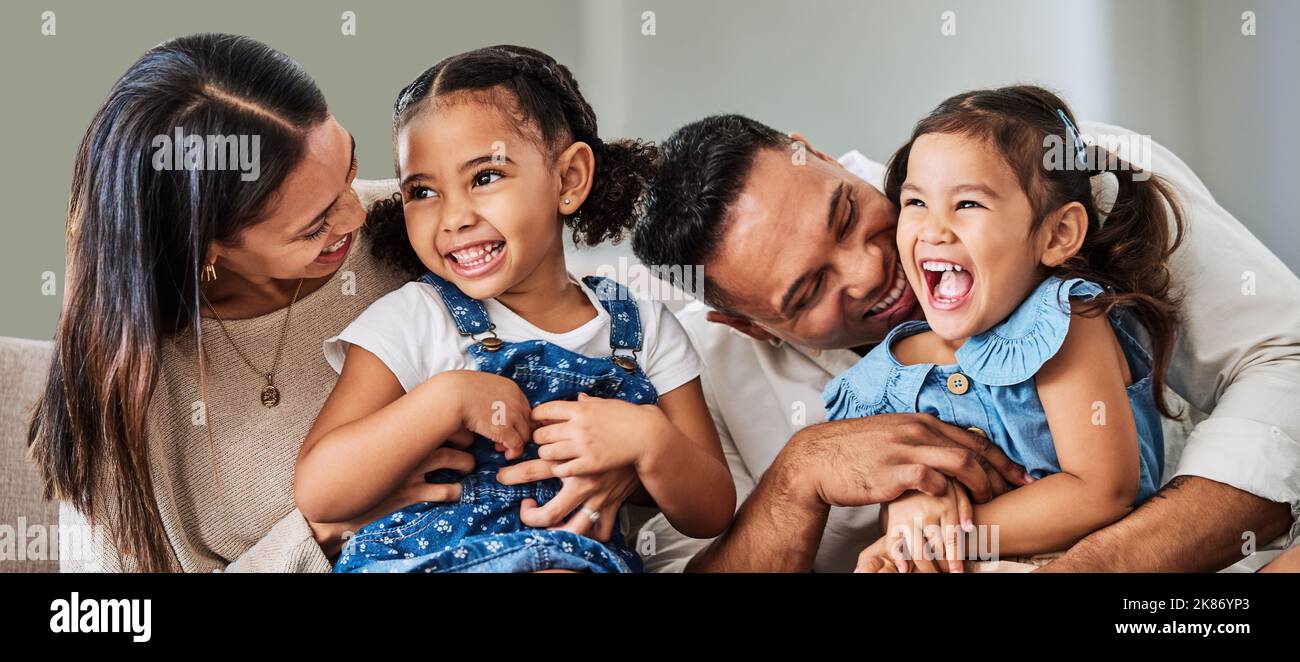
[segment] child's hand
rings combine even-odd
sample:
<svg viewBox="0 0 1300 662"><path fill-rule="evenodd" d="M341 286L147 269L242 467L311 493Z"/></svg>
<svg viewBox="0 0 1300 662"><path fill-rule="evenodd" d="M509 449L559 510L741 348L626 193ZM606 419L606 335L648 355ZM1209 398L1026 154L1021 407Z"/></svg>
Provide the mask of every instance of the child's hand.
<svg viewBox="0 0 1300 662"><path fill-rule="evenodd" d="M964 568L957 539L964 533L973 530L973 511L968 492L959 484L949 477L946 494L936 497L911 490L881 509L882 545L894 559L900 563L911 561L920 572L963 572Z"/></svg>
<svg viewBox="0 0 1300 662"><path fill-rule="evenodd" d="M906 560L902 560L887 547L890 540L886 537L882 536L861 552L854 573L909 573L912 569L912 564Z"/></svg>
<svg viewBox="0 0 1300 662"><path fill-rule="evenodd" d="M436 378L444 381L447 388L437 391L455 399L464 428L493 441L498 452L504 452L507 460L521 457L525 445L532 437L532 426L530 420L532 410L526 397L515 382L499 375L471 370L456 370L439 374Z"/></svg>
<svg viewBox="0 0 1300 662"><path fill-rule="evenodd" d="M532 413L533 421L541 425L534 434L534 441L540 445L539 458L557 463L553 470L554 476L563 477L598 473L621 467L637 465L652 449L650 445L669 436L656 432L662 424L670 424L660 409L651 405L638 405L615 399L598 398L580 394L577 401L553 401L541 404Z"/></svg>

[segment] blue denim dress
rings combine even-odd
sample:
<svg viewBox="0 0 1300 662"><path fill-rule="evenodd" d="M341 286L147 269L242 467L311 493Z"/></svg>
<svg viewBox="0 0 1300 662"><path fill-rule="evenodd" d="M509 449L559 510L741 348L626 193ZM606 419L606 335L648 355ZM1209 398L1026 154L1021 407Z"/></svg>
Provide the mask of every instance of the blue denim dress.
<svg viewBox="0 0 1300 662"><path fill-rule="evenodd" d="M523 456L508 463L490 440L477 435L470 449L476 461L475 471L461 479L448 470L430 472L429 482L460 482L461 496L458 503L416 503L364 526L344 546L333 572L528 572L549 569L601 572L642 572L644 568L636 552L628 547L617 523L608 543L565 531L530 528L519 521L520 501L533 497L542 506L558 493L562 481L554 478L527 484L507 486L497 482L496 473L503 466L537 458L538 444L527 442ZM418 279L437 289L462 335L479 340L469 349L478 370L508 377L517 383L533 407L552 400L576 400L579 393L643 404L657 403L658 393L635 359L644 339L638 307L626 288L612 280L593 276L582 279L610 315L610 357L588 357L540 339L511 343L499 340L482 304L431 272Z"/></svg>
<svg viewBox="0 0 1300 662"><path fill-rule="evenodd" d="M925 321L909 321L893 329L885 339L850 369L830 382L822 395L831 421L887 413L928 413L945 422L983 434L1037 479L1061 471L1048 423L1037 393L1035 374L1061 348L1070 327L1070 299L1090 300L1102 292L1099 285L1086 280L1049 277L1043 281L1005 321L970 339L956 351L957 365L901 364L891 352L892 342L930 329ZM1163 441L1161 419L1153 401L1150 355L1131 332L1136 322L1114 309L1108 317L1126 358L1134 382L1126 388L1139 436L1140 480L1136 504L1144 501L1156 492L1163 469Z"/></svg>

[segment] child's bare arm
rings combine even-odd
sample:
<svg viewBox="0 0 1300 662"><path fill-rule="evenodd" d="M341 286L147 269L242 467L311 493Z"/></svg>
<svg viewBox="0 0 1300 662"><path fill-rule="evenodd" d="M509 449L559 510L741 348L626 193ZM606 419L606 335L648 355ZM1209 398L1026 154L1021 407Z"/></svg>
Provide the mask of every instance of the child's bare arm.
<svg viewBox="0 0 1300 662"><path fill-rule="evenodd" d="M718 436L704 398L700 380L697 378L661 397L658 404L671 425L662 434L676 436L676 443L657 445L638 466L638 473L644 488L676 530L686 535L703 538L721 535L734 517L736 496L735 488Z"/></svg>
<svg viewBox="0 0 1300 662"><path fill-rule="evenodd" d="M390 370L374 354L354 344L349 349L341 376L300 449L295 475L295 500L307 520L325 522L346 521L370 510L403 482L432 451L463 427L478 428L491 427L481 413L495 402L504 402L508 425L480 432L521 451L528 434L528 403L513 383L496 376L464 371L449 371L435 376L407 393ZM487 378L506 381L514 390L507 388Z"/></svg>
<svg viewBox="0 0 1300 662"><path fill-rule="evenodd" d="M1064 549L1088 534L1125 516L1131 509L1137 495L1140 477L1139 441L1134 416L1127 396L1124 358L1108 321L1104 315L1093 318L1073 317L1064 345L1036 376L1037 387L1062 470L975 507L975 522L980 525L998 525L999 552L1017 555L1039 553Z"/></svg>

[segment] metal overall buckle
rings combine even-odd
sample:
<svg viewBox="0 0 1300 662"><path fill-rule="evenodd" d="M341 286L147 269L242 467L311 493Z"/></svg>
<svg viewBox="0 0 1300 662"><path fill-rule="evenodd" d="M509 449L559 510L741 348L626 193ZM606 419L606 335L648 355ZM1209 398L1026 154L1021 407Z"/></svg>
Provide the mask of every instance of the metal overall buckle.
<svg viewBox="0 0 1300 662"><path fill-rule="evenodd" d="M624 370L629 373L633 373L637 370L636 354L636 350L631 350L632 354L630 356L614 353L612 357L613 363Z"/></svg>
<svg viewBox="0 0 1300 662"><path fill-rule="evenodd" d="M499 338L495 332L495 324L490 322L487 331L491 336L481 339L474 338L474 333L462 333L461 335L470 337L476 341L482 349L488 352L496 352L500 350L505 343Z"/></svg>

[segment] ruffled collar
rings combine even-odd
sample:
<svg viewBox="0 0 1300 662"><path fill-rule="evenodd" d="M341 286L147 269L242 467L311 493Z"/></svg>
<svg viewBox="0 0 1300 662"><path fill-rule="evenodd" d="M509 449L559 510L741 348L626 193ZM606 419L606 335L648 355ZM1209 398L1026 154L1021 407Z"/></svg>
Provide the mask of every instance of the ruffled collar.
<svg viewBox="0 0 1300 662"><path fill-rule="evenodd" d="M917 397L928 375L937 368L942 371L960 371L976 382L991 386L1006 386L1027 381L1060 349L1069 330L1070 318L1070 298L1088 300L1102 293L1102 287L1082 279L1063 280L1049 276L1003 322L970 339L956 351L957 365L925 363L903 365L892 351L894 341L931 329L924 320L905 321L890 331L882 342L855 365L831 381L824 390L822 396L831 420L869 416L885 411L910 411L916 406Z"/></svg>
<svg viewBox="0 0 1300 662"><path fill-rule="evenodd" d="M1079 278L1064 280L1057 277L1047 277L1005 320L986 331L971 338L955 352L959 368L975 381L988 385L1003 386L1020 383L1031 378L1059 351L1069 330L1072 299L1087 301L1102 293L1102 288L1094 282Z"/></svg>

